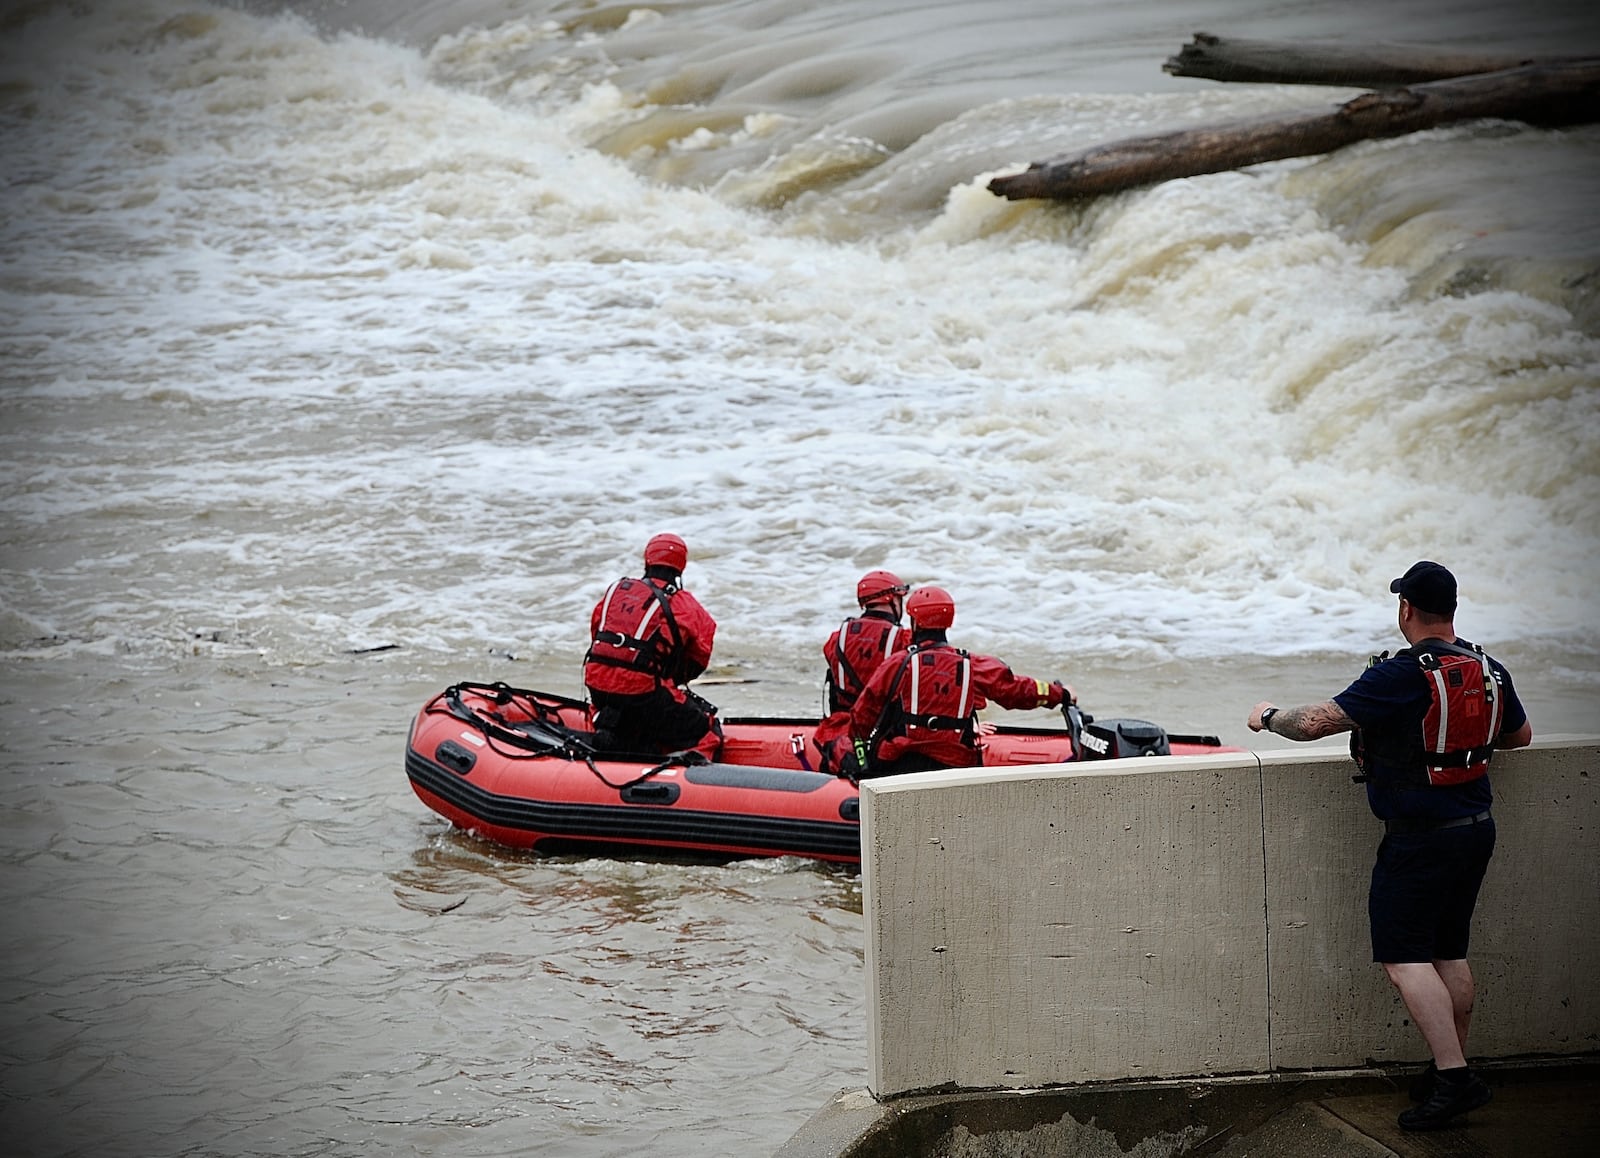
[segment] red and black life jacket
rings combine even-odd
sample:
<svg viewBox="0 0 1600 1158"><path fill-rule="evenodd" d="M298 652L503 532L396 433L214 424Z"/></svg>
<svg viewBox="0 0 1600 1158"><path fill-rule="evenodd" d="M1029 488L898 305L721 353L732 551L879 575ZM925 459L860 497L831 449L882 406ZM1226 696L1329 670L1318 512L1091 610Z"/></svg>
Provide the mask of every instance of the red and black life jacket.
<svg viewBox="0 0 1600 1158"><path fill-rule="evenodd" d="M671 680L683 647L682 635L671 610L671 599L679 590L675 583L661 587L647 579L630 577L619 580L609 588L603 600L599 623L584 662L633 670L663 679Z"/></svg>
<svg viewBox="0 0 1600 1158"><path fill-rule="evenodd" d="M837 638L835 659L828 672L827 680L829 713L848 711L859 697L867 681L881 663L897 650L896 646L907 634L904 628L890 620L873 615L848 618L841 624Z"/></svg>
<svg viewBox="0 0 1600 1158"><path fill-rule="evenodd" d="M881 740L901 736L915 742L919 731L957 733L956 739L968 747L976 746L976 713L972 666L968 652L942 643L911 645L892 680L871 743L874 755Z"/></svg>
<svg viewBox="0 0 1600 1158"><path fill-rule="evenodd" d="M1370 767L1380 767L1383 775L1408 786L1450 786L1475 780L1486 775L1503 719L1504 707L1500 684L1487 655L1476 645L1454 644L1430 638L1398 654L1414 656L1432 697L1418 734L1365 737L1360 729L1351 736L1351 752L1366 779Z"/></svg>

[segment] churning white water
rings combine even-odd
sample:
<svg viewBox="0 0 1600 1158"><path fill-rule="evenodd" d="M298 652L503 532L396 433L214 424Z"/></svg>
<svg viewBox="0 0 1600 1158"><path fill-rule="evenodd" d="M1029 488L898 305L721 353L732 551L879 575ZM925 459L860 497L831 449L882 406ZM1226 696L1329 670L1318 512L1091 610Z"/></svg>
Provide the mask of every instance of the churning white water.
<svg viewBox="0 0 1600 1158"><path fill-rule="evenodd" d="M727 657L809 648L861 567L885 563L955 590L972 642L997 648L1048 627L1077 654L1217 655L1364 648L1388 616L1385 581L1417 556L1440 557L1460 571L1474 629L1488 640L1549 636L1591 652L1600 492L1596 454L1596 344L1558 303L1506 290L1421 294L1352 232L1433 234L1453 245L1449 206L1374 228L1351 185L1380 191L1408 171L1483 167L1515 208L1540 192L1506 179L1532 159L1582 185L1600 173L1593 130L1554 133L1485 124L1359 147L1337 157L1184 181L1074 209L1001 202L973 171L935 211L895 172L840 196L900 200L893 225L841 244L827 236L834 206L765 214L701 189L655 183L584 143L597 124L639 118L641 97L596 78L569 94L560 54L516 74L527 41L603 58L593 32L527 17L449 34L427 51L223 9L141 3L37 16L9 36L6 220L8 522L22 551L5 578L6 641L13 648L47 636L159 651L206 625L289 654L385 640L448 650L486 639L530 649L578 648L586 602L658 526L690 539L696 587L721 616ZM975 112L1015 120L1005 154L1020 163L1046 148L1034 128L1077 119L1070 137L1328 99L1322 91L1190 86L1179 92L998 101ZM645 168L716 145L694 133L655 146Z"/></svg>
<svg viewBox="0 0 1600 1158"><path fill-rule="evenodd" d="M725 709L807 711L817 702L817 650L864 569L883 566L954 591L959 641L1076 684L1085 701L1238 740L1254 694L1333 693L1371 649L1394 645L1388 580L1421 556L1445 561L1462 579L1462 631L1506 654L1540 731L1600 731L1600 322L1599 131L1481 122L1068 206L1006 203L984 189L992 173L1116 136L1334 102L1345 92L1174 80L1158 67L1193 32L1490 43L1523 53L1599 44L1584 5L1286 4L1265 16L1237 0L1175 5L698 2L655 9L481 0L300 4L109 0L13 6L0 19L0 607L12 923L5 958L23 1128L41 1152L303 1153L408 1152L720 1152L777 1142L862 1064L853 1026L860 951L847 883L810 870L726 877L504 859L441 827L406 795L399 759L406 721L424 693L454 678L491 676L574 693L588 606L658 529L691 543L689 584L721 623L714 667ZM219 1035L196 1030L246 982L267 1004ZM694 1086L707 1064L719 1082L755 1067L769 1078L743 1094ZM262 892L261 926L229 924L247 879ZM492 916L440 925L457 892ZM393 953L434 983L368 972ZM44 1125L71 1109L72 1145L50 1145ZM540 978L558 1021L522 1013ZM663 952L693 984L653 985ZM448 1127L507 1123L471 1142ZM348 1026L377 1017L355 1057ZM419 1044L419 1017L446 1039Z"/></svg>

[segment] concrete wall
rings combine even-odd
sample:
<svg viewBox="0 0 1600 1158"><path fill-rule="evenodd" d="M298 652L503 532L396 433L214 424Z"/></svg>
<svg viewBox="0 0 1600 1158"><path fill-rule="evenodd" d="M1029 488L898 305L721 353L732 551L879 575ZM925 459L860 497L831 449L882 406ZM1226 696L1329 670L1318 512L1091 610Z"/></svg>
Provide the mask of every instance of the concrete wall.
<svg viewBox="0 0 1600 1158"><path fill-rule="evenodd" d="M906 776L863 784L863 877L869 1017L869 1087L879 1098L924 1090L1037 1087L1091 1080L1338 1067L1423 1058L1426 1050L1370 953L1365 908L1368 873L1381 832L1341 748L1314 749ZM1472 956L1480 990L1470 1052L1482 1056L1600 1051L1600 755L1600 739L1548 740L1495 758L1499 846L1479 905Z"/></svg>

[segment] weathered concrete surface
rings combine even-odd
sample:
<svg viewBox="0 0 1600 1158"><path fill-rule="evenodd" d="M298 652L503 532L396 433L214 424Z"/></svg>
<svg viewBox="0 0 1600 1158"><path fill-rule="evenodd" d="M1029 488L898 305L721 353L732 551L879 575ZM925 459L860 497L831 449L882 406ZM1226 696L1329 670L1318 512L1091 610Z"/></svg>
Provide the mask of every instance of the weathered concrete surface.
<svg viewBox="0 0 1600 1158"><path fill-rule="evenodd" d="M1396 1152L1375 1139L1362 1133L1317 1102L1302 1102L1278 1112L1254 1131L1231 1138L1218 1154L1231 1158L1282 1158L1286 1155L1301 1155L1309 1158L1395 1158Z"/></svg>
<svg viewBox="0 0 1600 1158"><path fill-rule="evenodd" d="M880 1105L878 1118L864 1124L859 1103L843 1115L858 1132L838 1147L843 1131L828 1128L836 1106L851 1095L871 1097L866 1091L845 1091L778 1152L779 1158L1006 1158L1016 1155L1116 1158L1128 1154L1156 1158L1187 1153L1203 1145L1250 1132L1295 1103L1336 1089L1393 1096L1394 1086L1380 1077L1364 1076L1307 1080L1233 1079L1199 1083L1168 1081L1112 1083L1061 1090L975 1093L897 1099ZM1334 1150L1328 1158L1370 1158L1371 1149Z"/></svg>
<svg viewBox="0 0 1600 1158"><path fill-rule="evenodd" d="M1546 1158L1585 1158L1600 1153L1600 1058L1559 1063L1489 1064L1480 1069L1496 1093L1492 1104L1469 1115L1466 1125L1430 1135L1400 1131L1395 1118L1410 1102L1405 1092L1412 1069L1090 1085L1066 1090L993 1092L900 1098L880 1103L865 1089L843 1091L776 1152L776 1158L1154 1158L1193 1154L1219 1158Z"/></svg>
<svg viewBox="0 0 1600 1158"><path fill-rule="evenodd" d="M1335 1068L1424 1058L1422 1043L1370 954L1364 901L1372 856L1381 834L1341 749L1323 746L1295 751L905 776L863 784L863 870L869 1024L869 1087L880 1097L945 1090L1046 1087L1109 1079ZM1472 1055L1583 1054L1600 1046L1600 859L1600 740L1547 741L1496 758L1499 845L1479 907L1473 955L1480 982Z"/></svg>
<svg viewBox="0 0 1600 1158"><path fill-rule="evenodd" d="M1085 774L1070 767L900 777L863 785L864 888L871 1089L884 1095L940 1087L1031 1087L1122 1077L1269 1069L1260 782L1255 758L1233 756L1121 761L1110 771Z"/></svg>
<svg viewBox="0 0 1600 1158"><path fill-rule="evenodd" d="M1600 1051L1600 986L1593 983L1600 956L1600 762L1595 746L1543 740L1526 749L1496 755L1492 774L1498 846L1479 901L1470 956L1479 989L1469 1048L1475 1056L1499 1057ZM1351 765L1323 750L1261 753L1267 908L1272 1069L1298 1069L1426 1060L1426 1050L1397 994L1371 959L1366 906L1367 883L1382 829L1366 809L1363 790L1350 782Z"/></svg>

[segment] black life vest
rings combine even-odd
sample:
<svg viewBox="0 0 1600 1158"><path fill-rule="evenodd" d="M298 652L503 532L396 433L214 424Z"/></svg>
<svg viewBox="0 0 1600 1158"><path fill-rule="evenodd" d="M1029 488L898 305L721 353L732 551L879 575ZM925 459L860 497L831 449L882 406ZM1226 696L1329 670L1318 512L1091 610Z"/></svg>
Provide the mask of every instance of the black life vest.
<svg viewBox="0 0 1600 1158"><path fill-rule="evenodd" d="M681 633L671 609L671 599L679 589L674 583L661 587L646 578L623 578L612 585L604 597L600 619L584 661L641 672L662 679L670 679L683 646Z"/></svg>
<svg viewBox="0 0 1600 1158"><path fill-rule="evenodd" d="M976 745L976 713L971 661L968 652L942 643L911 645L891 682L879 720L873 732L873 756L880 741L892 737L903 736L915 741L918 730L958 733L961 742L970 747Z"/></svg>
<svg viewBox="0 0 1600 1158"><path fill-rule="evenodd" d="M892 652L904 629L891 620L872 615L848 618L841 625L838 633L835 662L829 668L827 679L829 713L848 711L859 697L866 681Z"/></svg>
<svg viewBox="0 0 1600 1158"><path fill-rule="evenodd" d="M1430 703L1419 730L1405 736L1393 732L1367 738L1359 728L1351 737L1351 753L1362 773L1358 780L1368 779L1374 766L1381 769L1382 775L1408 787L1446 786L1466 783L1486 775L1505 712L1500 682L1485 652L1475 645L1452 644L1440 639L1426 639L1398 654L1415 657L1430 693ZM1385 660L1387 655L1374 657L1368 666Z"/></svg>

